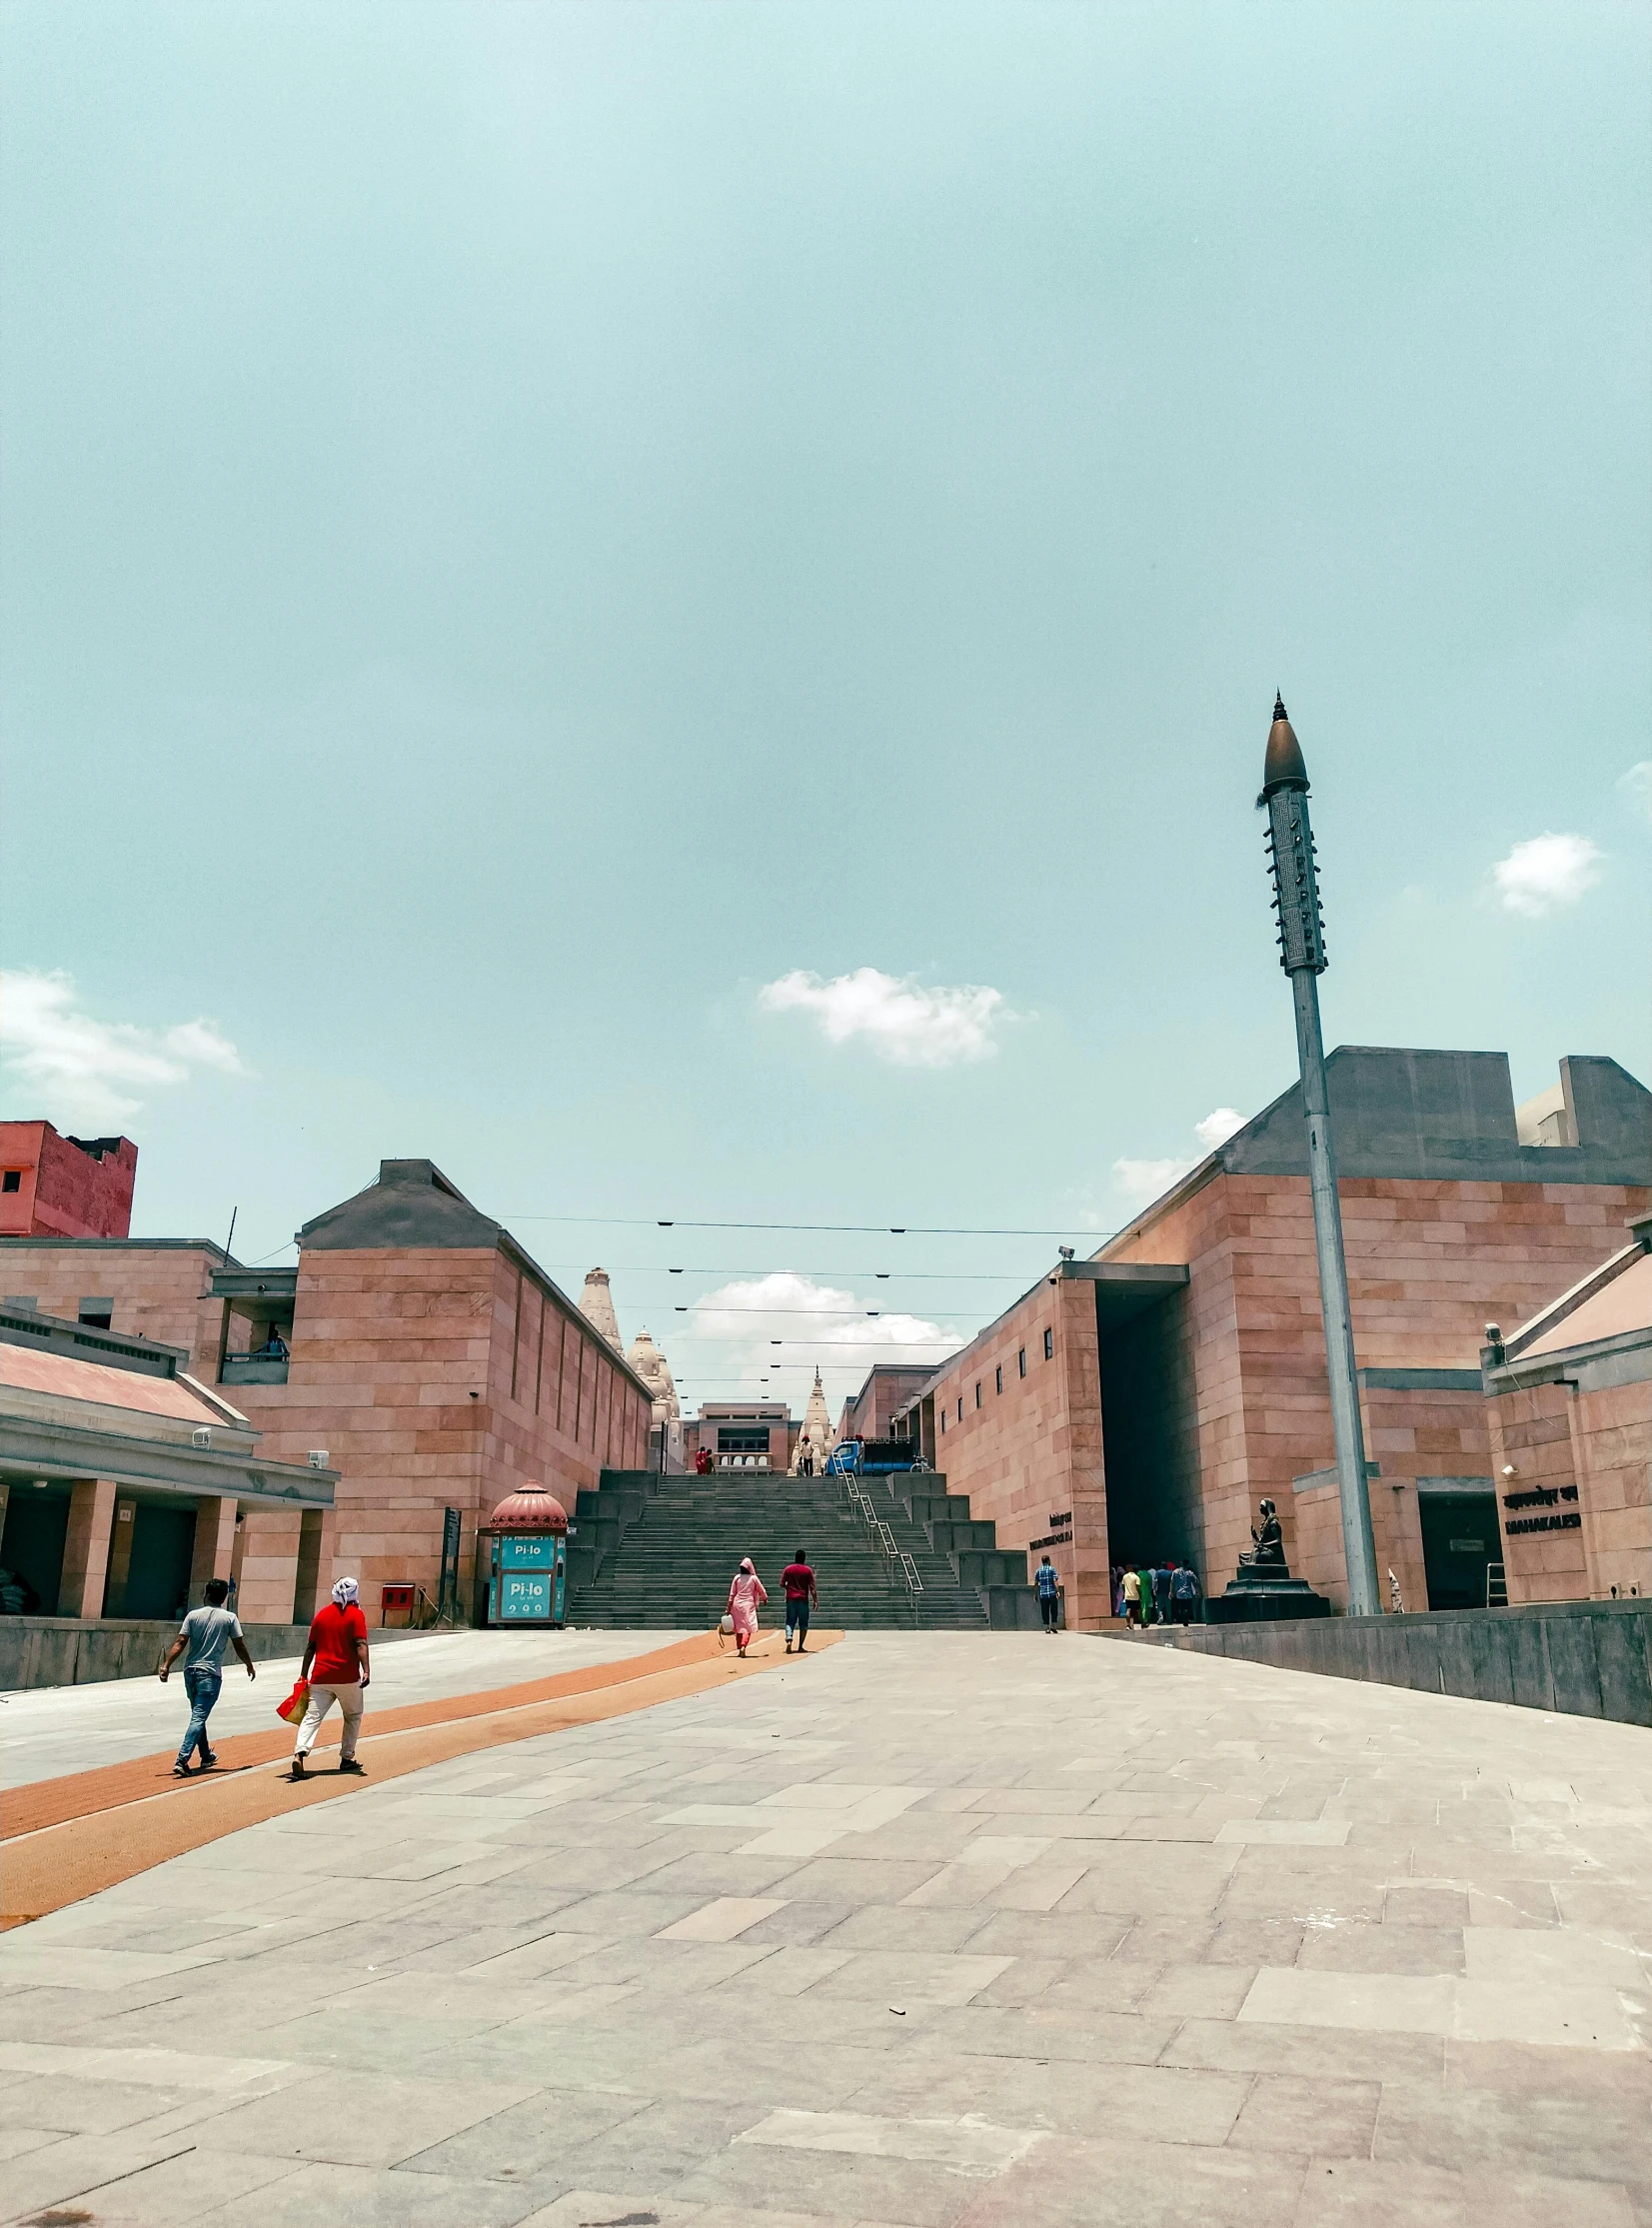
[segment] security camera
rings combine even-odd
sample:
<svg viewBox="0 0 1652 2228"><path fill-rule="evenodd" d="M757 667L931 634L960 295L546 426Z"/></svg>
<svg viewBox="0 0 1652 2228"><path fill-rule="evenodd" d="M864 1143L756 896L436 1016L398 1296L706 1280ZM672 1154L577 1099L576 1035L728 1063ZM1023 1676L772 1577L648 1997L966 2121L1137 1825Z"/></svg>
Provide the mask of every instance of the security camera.
<svg viewBox="0 0 1652 2228"><path fill-rule="evenodd" d="M198 1427L192 1431L192 1444L197 1448L210 1448L212 1441L212 1435L210 1427Z"/></svg>
<svg viewBox="0 0 1652 2228"><path fill-rule="evenodd" d="M1513 1477L1516 1473L1515 1465L1508 1463L1504 1463L1501 1474L1506 1478Z"/></svg>
<svg viewBox="0 0 1652 2228"><path fill-rule="evenodd" d="M311 1467L318 1470L325 1469L328 1465L328 1450L324 1448L314 1448L308 1451L308 1462Z"/></svg>
<svg viewBox="0 0 1652 2228"><path fill-rule="evenodd" d="M1074 1258L1075 1248L1069 1245L1060 1245L1058 1249L1059 1257L1064 1261L1069 1261Z"/></svg>

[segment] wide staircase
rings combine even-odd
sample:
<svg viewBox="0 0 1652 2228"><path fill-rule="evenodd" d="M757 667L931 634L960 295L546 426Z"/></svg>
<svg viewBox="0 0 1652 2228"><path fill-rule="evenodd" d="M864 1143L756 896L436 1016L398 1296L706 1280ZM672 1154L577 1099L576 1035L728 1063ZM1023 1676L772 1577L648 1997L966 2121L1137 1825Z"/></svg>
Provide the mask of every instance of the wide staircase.
<svg viewBox="0 0 1652 2228"><path fill-rule="evenodd" d="M785 1616L781 1572L801 1545L818 1577L820 1622L826 1626L980 1630L1038 1622L1035 1600L1027 1584L1025 1551L997 1549L993 1524L971 1520L966 1497L947 1494L944 1479L929 1473L898 1473L890 1478L791 1477L778 1472L715 1472L707 1475L604 1471L600 1488L579 1493L569 1554L568 1622L574 1625L706 1629L723 1613L731 1580L742 1558L750 1555L771 1596L767 1624Z"/></svg>

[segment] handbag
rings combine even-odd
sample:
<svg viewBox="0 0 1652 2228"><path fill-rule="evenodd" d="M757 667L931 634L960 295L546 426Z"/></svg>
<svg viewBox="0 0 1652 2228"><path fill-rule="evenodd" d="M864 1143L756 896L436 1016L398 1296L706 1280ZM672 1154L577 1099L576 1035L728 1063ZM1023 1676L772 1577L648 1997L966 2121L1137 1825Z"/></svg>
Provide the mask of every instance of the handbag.
<svg viewBox="0 0 1652 2228"><path fill-rule="evenodd" d="M307 1709L310 1692L310 1683L301 1677L296 1682L289 1696L277 1708L277 1716L291 1725L300 1723Z"/></svg>

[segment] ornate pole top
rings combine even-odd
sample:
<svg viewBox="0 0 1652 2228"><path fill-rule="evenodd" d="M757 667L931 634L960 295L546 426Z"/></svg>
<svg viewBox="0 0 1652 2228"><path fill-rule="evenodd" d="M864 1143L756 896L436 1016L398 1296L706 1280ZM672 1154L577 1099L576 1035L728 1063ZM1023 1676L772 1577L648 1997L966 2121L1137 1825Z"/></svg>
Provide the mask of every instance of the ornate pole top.
<svg viewBox="0 0 1652 2228"><path fill-rule="evenodd" d="M1278 789L1291 788L1306 791L1309 786L1303 758L1280 695L1276 692L1273 720L1266 746L1262 799L1266 800Z"/></svg>

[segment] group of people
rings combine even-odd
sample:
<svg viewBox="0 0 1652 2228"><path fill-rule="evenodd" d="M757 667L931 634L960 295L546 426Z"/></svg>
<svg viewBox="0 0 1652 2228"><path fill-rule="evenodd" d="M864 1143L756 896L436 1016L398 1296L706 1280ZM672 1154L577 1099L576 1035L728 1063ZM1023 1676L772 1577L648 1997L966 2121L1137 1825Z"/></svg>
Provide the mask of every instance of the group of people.
<svg viewBox="0 0 1652 2228"><path fill-rule="evenodd" d="M812 1607L820 1605L816 1576L801 1545L782 1575L786 1609L786 1651L791 1654L796 1637L798 1654L805 1653ZM738 1653L743 1657L759 1628L759 1611L769 1598L751 1557L744 1558L732 1581L724 1620L736 1639Z"/></svg>
<svg viewBox="0 0 1652 2228"><path fill-rule="evenodd" d="M300 1677L309 1694L297 1738L291 1776L299 1782L306 1778L306 1761L325 1718L336 1702L342 1717L340 1772L360 1776L365 1768L355 1759L366 1690L371 1677L368 1629L355 1577L343 1577L332 1587L332 1598L311 1621ZM221 1692L225 1649L232 1645L251 1680L258 1675L239 1620L229 1602L230 1584L220 1577L206 1584L204 1605L188 1612L157 1673L164 1684L179 1657L184 1656L184 1683L191 1714L174 1769L174 1777L191 1777L193 1755L199 1749L201 1772L212 1769L218 1760L208 1738L208 1720Z"/></svg>
<svg viewBox="0 0 1652 2228"><path fill-rule="evenodd" d="M1114 1614L1135 1628L1168 1623L1189 1624L1197 1620L1202 1591L1196 1571L1188 1564L1173 1558L1141 1567L1113 1566L1111 1573Z"/></svg>

